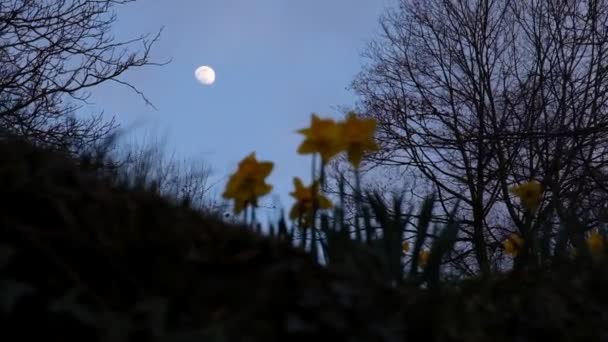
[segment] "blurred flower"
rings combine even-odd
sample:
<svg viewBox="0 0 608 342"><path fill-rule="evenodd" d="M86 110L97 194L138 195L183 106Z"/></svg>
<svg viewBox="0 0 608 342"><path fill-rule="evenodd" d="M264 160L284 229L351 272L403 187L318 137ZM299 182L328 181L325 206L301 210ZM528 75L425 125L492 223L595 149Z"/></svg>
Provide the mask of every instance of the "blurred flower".
<svg viewBox="0 0 608 342"><path fill-rule="evenodd" d="M323 165L324 165L334 156L343 150L343 144L340 125L331 119L320 119L316 114L312 114L311 127L299 130L297 132L304 135L305 139L299 147L297 152L300 154L305 154L320 153Z"/></svg>
<svg viewBox="0 0 608 342"><path fill-rule="evenodd" d="M302 220L302 223L306 228L312 220L313 210L313 200L316 201L317 209L327 209L332 207L331 202L325 197L318 192L319 188L319 182L315 181L310 187L305 187L300 179L296 177L294 180L294 191L289 194L295 198L296 202L293 206L290 212L290 219L295 220Z"/></svg>
<svg viewBox="0 0 608 342"><path fill-rule="evenodd" d="M227 184L223 197L227 199L231 199L235 200L234 211L237 215L248 205L257 206L257 199L262 196L268 193L272 190L272 186L265 183L265 178L271 173L273 166L273 162L260 162L256 160L255 153L252 153L239 163L237 171L230 178Z"/></svg>
<svg viewBox="0 0 608 342"><path fill-rule="evenodd" d="M402 248L403 252L407 253L410 249L410 243L408 241L404 241L402 245Z"/></svg>
<svg viewBox="0 0 608 342"><path fill-rule="evenodd" d="M430 251L428 250L421 250L419 254L419 256L418 263L420 267L424 267L427 265L429 258L430 254Z"/></svg>
<svg viewBox="0 0 608 342"><path fill-rule="evenodd" d="M531 181L526 183L512 187L510 191L519 198L523 206L530 210L531 212L535 212L538 208L542 199L543 191L543 185L536 181Z"/></svg>
<svg viewBox="0 0 608 342"><path fill-rule="evenodd" d="M524 241L520 236L516 234L512 234L511 236L502 242L506 254L515 257L519 252L523 246Z"/></svg>
<svg viewBox="0 0 608 342"><path fill-rule="evenodd" d="M588 236L586 240L587 246L591 255L595 256L599 256L603 254L605 250L605 240L603 236L598 232L596 231L592 231Z"/></svg>
<svg viewBox="0 0 608 342"><path fill-rule="evenodd" d="M356 114L351 111L344 122L340 124L342 128L343 139L349 160L355 168L359 168L364 152L369 151L367 152L378 151L378 146L374 139L374 135L376 128L376 120L372 118L364 119L358 118Z"/></svg>

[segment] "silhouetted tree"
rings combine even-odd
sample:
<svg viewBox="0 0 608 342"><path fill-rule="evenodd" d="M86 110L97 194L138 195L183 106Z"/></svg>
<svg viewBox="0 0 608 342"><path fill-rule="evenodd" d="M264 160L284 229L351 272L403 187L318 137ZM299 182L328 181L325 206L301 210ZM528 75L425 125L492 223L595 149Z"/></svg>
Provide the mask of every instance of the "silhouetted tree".
<svg viewBox="0 0 608 342"><path fill-rule="evenodd" d="M85 103L89 94L86 90L105 82L116 82L133 90L149 103L142 93L132 85L120 79L121 75L132 68L155 64L149 60L150 49L161 33L151 36L143 35L127 41L116 41L111 32L111 28L116 19L113 8L135 0L5 0L0 3L0 126L6 131L29 139L37 143L73 151L77 151L106 137L117 126L113 120L106 120L99 114L86 119L75 115L80 103ZM141 47L137 53L130 50L137 46Z"/></svg>
<svg viewBox="0 0 608 342"><path fill-rule="evenodd" d="M517 0L401 0L398 7L387 11L380 21L382 30L378 39L371 43L365 55L369 63L352 84L361 98L359 112L378 119L381 151L367 160L372 164L408 170L412 176L424 179L436 193L446 213L457 200L461 202L461 222L468 242L462 255L468 255L466 248L472 249L478 269L485 274L490 270L494 250L506 233L508 222L514 222L518 230L524 227L524 212L509 193L510 185L537 178L546 188L546 196L534 226L537 231L544 222L564 219L566 213L584 210L591 225L598 216L592 213L599 200L607 200L606 169L608 138L608 68L608 1L542 0L521 1Z"/></svg>

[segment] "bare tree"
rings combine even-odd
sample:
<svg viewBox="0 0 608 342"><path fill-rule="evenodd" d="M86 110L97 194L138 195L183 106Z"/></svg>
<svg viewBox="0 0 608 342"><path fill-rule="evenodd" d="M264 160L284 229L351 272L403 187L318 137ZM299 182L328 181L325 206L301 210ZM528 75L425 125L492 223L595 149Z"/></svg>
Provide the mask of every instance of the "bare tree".
<svg viewBox="0 0 608 342"><path fill-rule="evenodd" d="M69 150L78 150L107 136L116 126L113 120L107 121L100 115L84 118L75 116L80 104L86 103L89 89L105 82L116 82L133 90L149 103L140 91L132 85L120 79L121 75L132 68L157 64L149 60L150 49L159 36L160 32L153 36L143 35L127 41L116 41L111 32L111 28L116 19L114 7L128 3L135 0L5 0L0 3L0 126L5 130L41 144ZM130 50L135 46L141 47L137 53Z"/></svg>
<svg viewBox="0 0 608 342"><path fill-rule="evenodd" d="M378 119L382 151L368 160L383 167L407 167L412 175L426 179L436 193L445 213L458 200L461 204L461 222L481 273L489 272L496 247L506 232L508 223L513 221L518 229L526 228L524 212L508 193L510 185L536 178L546 186L546 201L538 214L534 229L538 229L546 219L563 218L575 206L597 204L597 196L605 199L606 152L608 133L606 54L608 46L608 2L601 0L578 1L572 0L435 0L427 1L401 0L399 7L388 11L381 19L382 34L369 47L365 55L369 63L352 85L361 97L360 112Z"/></svg>

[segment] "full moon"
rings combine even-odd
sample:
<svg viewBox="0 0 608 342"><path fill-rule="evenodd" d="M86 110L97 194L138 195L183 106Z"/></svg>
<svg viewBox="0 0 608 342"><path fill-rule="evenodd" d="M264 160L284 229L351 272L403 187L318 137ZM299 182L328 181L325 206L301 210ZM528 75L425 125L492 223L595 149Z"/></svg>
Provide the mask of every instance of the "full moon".
<svg viewBox="0 0 608 342"><path fill-rule="evenodd" d="M210 85L214 83L215 79L215 72L211 67L207 66L199 66L195 71L195 77L201 84L206 85Z"/></svg>

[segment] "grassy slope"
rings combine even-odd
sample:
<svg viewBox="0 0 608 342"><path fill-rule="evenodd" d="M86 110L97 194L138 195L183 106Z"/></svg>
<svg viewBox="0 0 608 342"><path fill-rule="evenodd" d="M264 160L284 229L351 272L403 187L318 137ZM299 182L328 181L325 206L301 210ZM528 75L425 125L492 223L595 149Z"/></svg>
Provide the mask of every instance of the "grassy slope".
<svg viewBox="0 0 608 342"><path fill-rule="evenodd" d="M45 334L56 340L101 340L104 333L100 312L131 312L135 306L155 298L166 299L166 312L151 327L162 327L171 332L187 332L203 328L203 335L191 340L209 340L214 332L223 332L225 338L239 340L246 336L256 340L309 340L323 335L337 340L386 341L400 340L475 341L526 341L546 337L555 341L596 340L607 331L608 315L607 276L605 264L568 265L554 271L498 276L489 281L472 280L434 292L408 288L396 290L349 279L314 264L306 254L284 243L263 238L241 227L230 226L185 207L176 206L148 190L122 187L89 171L64 156L35 148L18 141L0 143L0 251L15 250L13 257L0 260L0 279L31 285L35 291L30 295L22 296L8 314L0 314L0 334L19 333L23 337ZM51 303L76 289L82 290L74 302L93 311L93 320L83 322L83 313L58 313L49 309ZM144 326L135 336L152 341L150 329ZM139 316L130 315L128 321L134 323ZM5 302L8 287L4 286L2 294Z"/></svg>

